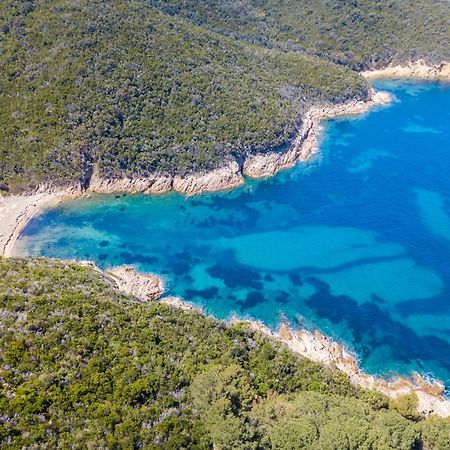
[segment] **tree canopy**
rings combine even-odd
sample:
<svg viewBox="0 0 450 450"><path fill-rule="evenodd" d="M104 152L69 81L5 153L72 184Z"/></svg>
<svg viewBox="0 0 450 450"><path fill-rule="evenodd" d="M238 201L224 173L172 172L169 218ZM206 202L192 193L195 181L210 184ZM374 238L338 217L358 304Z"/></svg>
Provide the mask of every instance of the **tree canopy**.
<svg viewBox="0 0 450 450"><path fill-rule="evenodd" d="M251 153L286 149L300 126L303 111L313 104L338 103L353 99L366 99L369 85L355 70L421 58L433 63L449 59L449 3L438 0L422 0L412 3L406 0L381 1L363 0L353 1L329 0L311 1L233 0L225 2L214 0L113 0L108 2L100 0L4 0L0 5L0 189L17 193L45 183L60 186L76 183L86 187L95 168L105 178L144 177L150 173L182 174L210 170L233 159L241 161Z"/></svg>
<svg viewBox="0 0 450 450"><path fill-rule="evenodd" d="M294 354L279 344L240 324L231 327L193 311L187 312L154 302L142 302L118 292L113 282L93 268L64 262L40 259L0 259L0 381L0 441L2 448L150 448L284 449L412 449L429 448L440 450L449 449L450 422L434 417L423 421L396 402L390 402L380 394L351 386L347 376Z"/></svg>

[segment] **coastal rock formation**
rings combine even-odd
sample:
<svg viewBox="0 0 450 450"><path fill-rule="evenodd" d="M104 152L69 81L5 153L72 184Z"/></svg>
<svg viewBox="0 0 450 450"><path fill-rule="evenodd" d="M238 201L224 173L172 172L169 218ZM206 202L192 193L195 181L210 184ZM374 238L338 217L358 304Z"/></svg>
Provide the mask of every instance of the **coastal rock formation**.
<svg viewBox="0 0 450 450"><path fill-rule="evenodd" d="M298 161L304 161L316 153L319 147L317 138L322 129L321 124L322 120L340 116L353 115L364 113L374 106L388 104L391 100L390 94L383 92L377 92L372 89L370 99L366 101L355 101L333 106L315 107L310 109L303 117L303 125L290 150L284 153L273 152L251 156L244 162L243 173L252 178L259 178L272 176L280 170L291 167Z"/></svg>
<svg viewBox="0 0 450 450"><path fill-rule="evenodd" d="M382 69L363 72L361 74L367 78L372 78L387 77L411 79L436 80L450 80L450 62L443 62L440 64L432 66L426 64L422 59L418 61L409 63L405 66L392 66Z"/></svg>
<svg viewBox="0 0 450 450"><path fill-rule="evenodd" d="M191 304L186 302L182 299L177 297L166 297L162 299L161 298L160 302L173 307L181 309L185 311L195 311L193 310L201 311L200 309Z"/></svg>
<svg viewBox="0 0 450 450"><path fill-rule="evenodd" d="M113 194L121 192L134 193L160 194L165 193L172 189L173 177L166 175L154 175L144 178L130 178L112 179L102 178L95 174L93 174L87 191L105 194Z"/></svg>
<svg viewBox="0 0 450 450"><path fill-rule="evenodd" d="M143 178L104 179L94 173L88 188L91 192L110 194L121 192L153 194L162 194L172 190L188 196L196 195L207 192L221 191L238 187L245 182L244 175L253 178L260 178L272 176L279 171L293 166L299 161L305 161L318 151L318 136L322 129L321 124L322 120L340 116L362 114L374 106L388 104L391 100L390 94L371 90L369 99L365 101L354 101L332 106L328 105L309 109L304 116L302 126L290 149L286 152L272 152L250 156L245 159L242 169L236 161L231 161L226 165L206 173L192 174L183 176L153 175Z"/></svg>
<svg viewBox="0 0 450 450"><path fill-rule="evenodd" d="M151 301L158 299L163 294L165 289L164 282L161 277L152 274L140 273L132 266L122 266L110 269L105 272L109 277L115 281L119 289L124 292L132 295L139 299L146 301L150 300Z"/></svg>
<svg viewBox="0 0 450 450"><path fill-rule="evenodd" d="M105 194L112 194L121 192L134 193L157 194L163 194L173 190L187 196L197 195L201 193L219 191L234 188L244 183L244 179L237 163L233 161L221 168L215 169L207 173L191 174L185 176L153 175L143 178L133 178L111 179L102 178L97 175L93 175L87 191Z"/></svg>
<svg viewBox="0 0 450 450"><path fill-rule="evenodd" d="M296 353L315 361L328 365L344 372L348 375L352 383L363 388L376 390L394 399L404 394L416 394L418 401L417 413L426 416L433 414L445 417L450 417L450 401L443 398L445 386L437 381L427 381L416 372L411 378L397 377L391 380L387 380L364 373L361 369L355 356L344 347L316 330L310 332L304 329L291 330L287 324L282 324L277 332L272 331L262 323L253 321L247 321L251 328L257 330L282 342Z"/></svg>
<svg viewBox="0 0 450 450"><path fill-rule="evenodd" d="M176 176L173 181L173 188L175 191L189 196L198 194L204 192L211 192L229 189L242 185L245 182L237 162L234 161L221 168L213 170L205 174L192 175L188 175L184 177Z"/></svg>

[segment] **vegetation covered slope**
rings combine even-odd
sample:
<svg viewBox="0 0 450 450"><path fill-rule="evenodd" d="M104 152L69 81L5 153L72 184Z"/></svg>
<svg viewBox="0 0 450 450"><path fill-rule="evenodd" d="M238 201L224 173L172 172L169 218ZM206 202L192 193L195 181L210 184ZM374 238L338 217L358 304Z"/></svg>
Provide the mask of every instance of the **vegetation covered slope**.
<svg viewBox="0 0 450 450"><path fill-rule="evenodd" d="M300 124L302 111L312 104L368 98L368 85L354 70L422 58L431 63L449 59L450 40L449 36L450 4L444 0L352 0L227 0L110 0L3 0L0 6L0 190L21 191L46 183L59 185L77 183L87 186L95 166L101 176L109 178L145 176L151 172L181 174L212 169L234 159L241 161L249 153L283 148L290 142Z"/></svg>
<svg viewBox="0 0 450 450"><path fill-rule="evenodd" d="M109 280L91 268L57 261L0 259L0 412L0 439L2 448L143 448L288 449L421 449L449 449L450 423L438 418L419 420L409 408L411 398L391 405L381 395L351 387L346 376L296 356L284 348L241 326L230 327L194 312L185 312L154 303L141 303L118 292Z"/></svg>
<svg viewBox="0 0 450 450"><path fill-rule="evenodd" d="M383 67L391 63L403 63L423 59L429 63L439 63L450 60L450 3L446 0L353 0L233 0L225 2L218 0L148 0L152 5L169 14L185 17L195 23L232 37L265 46L280 48L290 51L303 51L360 70Z"/></svg>
<svg viewBox="0 0 450 450"><path fill-rule="evenodd" d="M367 98L368 89L364 80L349 70L320 59L263 48L236 41L195 26L190 22L162 14L143 1L101 0L19 2L8 0L0 4L0 182L12 189L26 188L47 181L55 183L88 182L93 162L98 162L100 174L105 177L144 176L150 172L176 172L199 171L222 165L237 154L278 147L290 140L299 124L301 109L312 102L341 102L351 98Z"/></svg>

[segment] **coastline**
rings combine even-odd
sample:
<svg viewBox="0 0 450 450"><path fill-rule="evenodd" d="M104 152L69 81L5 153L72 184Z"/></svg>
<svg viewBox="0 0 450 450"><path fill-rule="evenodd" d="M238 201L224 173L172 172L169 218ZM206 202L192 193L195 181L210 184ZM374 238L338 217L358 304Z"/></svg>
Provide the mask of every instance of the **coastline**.
<svg viewBox="0 0 450 450"><path fill-rule="evenodd" d="M58 205L64 201L80 197L82 194L79 188L73 187L62 190L50 190L42 189L30 195L26 195L10 196L4 197L0 195L0 256L7 257L12 257L14 253L14 246L21 233L30 220L46 208Z"/></svg>
<svg viewBox="0 0 450 450"><path fill-rule="evenodd" d="M299 161L305 161L318 151L318 136L322 129L321 121L335 117L361 114L378 105L384 105L390 102L391 98L389 94L372 90L368 101L353 101L340 105L310 108L305 114L302 127L291 147L286 153L271 153L248 157L241 168L234 160L223 167L204 174L194 174L183 177L177 176L153 176L146 178L112 180L102 179L94 175L87 190L83 191L77 186L53 190L43 187L31 195L8 196L0 196L0 257L12 257L17 240L29 221L44 209L61 203L66 200L79 198L92 192L110 194L122 192L152 194L162 194L173 191L189 196L210 192L227 190L245 184L245 177L254 178L269 177L284 169L294 166ZM438 382L427 382L416 373L412 379L402 377L389 381L366 374L360 369L356 358L341 345L328 338L317 331L312 333L305 330L293 331L283 324L276 333L266 327L262 323L247 321L249 326L286 345L295 352L312 360L330 365L348 374L352 382L359 386L378 390L393 398L401 394L415 393L419 401L418 411L424 415L434 414L446 417L450 416L450 402L442 397L444 386ZM450 80L450 63L444 63L438 66L427 66L418 61L407 66L394 66L379 70L363 72L362 75L369 79L383 77L434 80ZM148 293L139 283L133 287L141 290L138 295L133 291L127 291L144 300L154 300L163 288L163 283L158 275L146 275L153 277L145 282L158 292ZM190 310L197 308L179 298L163 298L161 302L177 307ZM122 290L130 289L126 284L115 281ZM115 273L112 277L120 278L122 274Z"/></svg>
<svg viewBox="0 0 450 450"><path fill-rule="evenodd" d="M438 381L428 381L415 371L410 377L398 376L389 380L366 373L361 368L356 357L342 345L321 333L317 330L309 331L305 329L292 330L287 324L281 324L278 330L274 332L261 323L254 321L247 321L250 328L258 331L284 344L295 353L343 372L349 376L350 382L356 386L377 391L393 399L403 395L415 394L417 398L417 412L423 416L436 415L442 417L450 417L450 400L443 398L445 388L444 384Z"/></svg>
<svg viewBox="0 0 450 450"><path fill-rule="evenodd" d="M317 330L309 331L303 328L292 330L287 323L282 323L277 331L273 331L261 322L252 320L243 320L236 316L225 322L229 326L243 323L250 329L261 333L270 339L281 343L297 354L347 374L352 384L359 387L378 391L391 399L395 399L403 395L416 395L418 400L417 411L421 416L437 415L443 417L450 417L450 400L443 398L445 386L438 381L428 381L415 372L411 377L398 376L389 380L366 373L362 370L356 357L345 347ZM163 279L157 275L141 273L131 266L122 266L104 272L106 276L112 280L122 292L133 296L142 301L156 300L169 306L188 311L196 311L204 315L203 309L177 297L163 297L165 290L165 284Z"/></svg>
<svg viewBox="0 0 450 450"><path fill-rule="evenodd" d="M263 178L272 176L282 170L292 167L299 161L305 161L318 152L319 148L318 138L323 128L321 121L338 117L359 115L368 112L372 107L387 105L392 101L391 95L386 92L376 91L372 89L370 93L370 98L366 101L353 101L339 105L320 107L314 107L308 110L303 118L303 124L301 129L289 150L284 153L278 153L274 152L252 156L244 161L243 174L251 178Z"/></svg>
<svg viewBox="0 0 450 450"><path fill-rule="evenodd" d="M66 200L79 198L93 193L106 194L115 194L125 192L132 194L160 195L173 191L186 196L192 196L210 192L227 191L245 184L245 177L254 178L263 178L272 176L280 171L293 166L299 161L305 161L319 150L318 137L322 129L321 121L336 117L363 114L373 107L388 104L391 100L390 93L371 91L371 97L366 101L353 101L335 106L314 107L307 111L303 119L303 124L290 149L284 153L269 153L262 155L255 155L247 158L242 167L234 160L224 166L206 173L192 174L184 176L155 175L144 178L126 178L115 180L103 179L94 173L88 188L84 191L78 186L71 186L64 189L48 189L44 185L31 195L0 196L0 256L9 257L14 256L14 246L21 233L31 219L44 209L54 206Z"/></svg>
<svg viewBox="0 0 450 450"><path fill-rule="evenodd" d="M44 208L50 207L68 199L74 199L90 193L113 194L124 192L132 194L140 193L147 194L162 194L174 191L187 196L199 195L203 193L229 190L243 185L246 178L263 178L272 176L282 170L292 167L299 161L305 161L318 151L318 136L322 129L321 121L331 118L361 114L376 106L387 105L391 100L391 95L385 92L378 92L372 89L368 101L351 101L340 105L312 107L304 114L302 126L290 149L284 153L271 152L247 157L241 168L236 161L230 161L224 166L206 173L190 174L185 176L155 175L143 178L102 179L94 172L88 188L83 192L79 186L73 186L62 189L49 189L44 186L40 187L32 194L9 196L0 196L0 256L9 257L13 255L14 244L29 221ZM382 78L394 78L450 81L450 62L443 62L438 65L430 66L420 60L404 66L389 66L383 69L360 72L367 79Z"/></svg>
<svg viewBox="0 0 450 450"><path fill-rule="evenodd" d="M419 60L415 62L410 62L405 66L390 66L380 69L361 72L361 75L368 79L387 78L395 78L421 80L431 80L450 81L450 62L443 62L440 64L432 66L428 65L422 60Z"/></svg>

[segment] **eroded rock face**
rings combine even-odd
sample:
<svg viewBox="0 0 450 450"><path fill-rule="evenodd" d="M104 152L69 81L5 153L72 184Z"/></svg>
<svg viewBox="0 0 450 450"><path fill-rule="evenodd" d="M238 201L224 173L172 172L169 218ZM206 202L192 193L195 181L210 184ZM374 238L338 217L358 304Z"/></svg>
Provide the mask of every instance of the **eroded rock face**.
<svg viewBox="0 0 450 450"><path fill-rule="evenodd" d="M164 292L165 288L163 279L157 275L151 274L140 273L132 266L121 266L106 271L107 276L114 280L120 290L141 300L147 301L158 300Z"/></svg>
<svg viewBox="0 0 450 450"><path fill-rule="evenodd" d="M154 175L144 178L132 178L110 179L102 178L94 174L87 191L105 194L113 194L121 192L134 193L162 194L172 190L173 179L171 176L165 175Z"/></svg>
<svg viewBox="0 0 450 450"><path fill-rule="evenodd" d="M450 62L444 62L440 64L431 66L426 64L423 60L420 60L415 62L411 62L404 66L393 66L378 70L362 72L362 75L368 78L388 77L412 79L445 80L450 80Z"/></svg>
<svg viewBox="0 0 450 450"><path fill-rule="evenodd" d="M206 192L211 192L230 189L245 183L239 165L234 161L221 168L216 169L206 173L192 174L184 176L156 175L151 175L145 178L133 178L111 179L102 178L97 175L93 175L87 191L106 194L113 194L121 192L134 193L157 194L163 194L172 190L188 196L195 195Z"/></svg>
<svg viewBox="0 0 450 450"><path fill-rule="evenodd" d="M260 322L252 321L246 321L250 327L283 343L295 353L344 372L349 376L350 380L354 385L364 388L376 390L392 398L407 394L416 394L418 401L417 413L427 416L432 414L450 418L450 401L442 397L445 387L441 382L426 380L416 373L411 377L397 377L391 380L386 380L363 372L356 358L348 349L316 330L311 332L304 329L292 330L287 324L282 323L278 331L274 332ZM240 322L236 318L233 322Z"/></svg>
<svg viewBox="0 0 450 450"><path fill-rule="evenodd" d="M334 117L364 113L373 106L388 104L391 100L390 94L383 92L377 92L372 89L370 99L366 101L355 101L337 105L311 108L304 116L302 126L290 150L284 153L271 152L266 154L255 155L248 158L244 161L243 171L244 175L254 178L259 178L272 176L279 171L294 166L299 160L304 161L317 152L319 147L318 140L318 136L322 129L321 122L322 120Z"/></svg>
<svg viewBox="0 0 450 450"><path fill-rule="evenodd" d="M244 181L240 168L237 162L233 161L223 167L204 174L188 175L183 177L175 176L173 183L173 189L178 192L189 196L198 194L204 192L211 192L229 189L242 185Z"/></svg>
<svg viewBox="0 0 450 450"><path fill-rule="evenodd" d="M185 311L197 311L201 312L201 308L197 308L192 304L189 303L185 301L181 298L175 297L166 297L162 299L161 298L161 303L184 310Z"/></svg>
<svg viewBox="0 0 450 450"><path fill-rule="evenodd" d="M121 192L155 194L162 194L172 190L188 196L209 192L220 191L234 188L241 185L245 182L244 175L253 178L259 178L272 176L279 171L294 166L299 160L304 161L318 151L318 142L317 137L321 130L321 121L328 118L346 115L353 115L365 112L371 107L389 103L391 99L389 93L372 91L369 99L365 101L353 101L338 105L311 108L304 115L301 128L290 149L286 152L272 152L250 156L244 161L242 169L236 161L232 161L222 167L206 173L190 174L184 176L156 175L151 175L145 178L104 179L99 177L95 172L92 177L88 190L93 192L109 194Z"/></svg>

